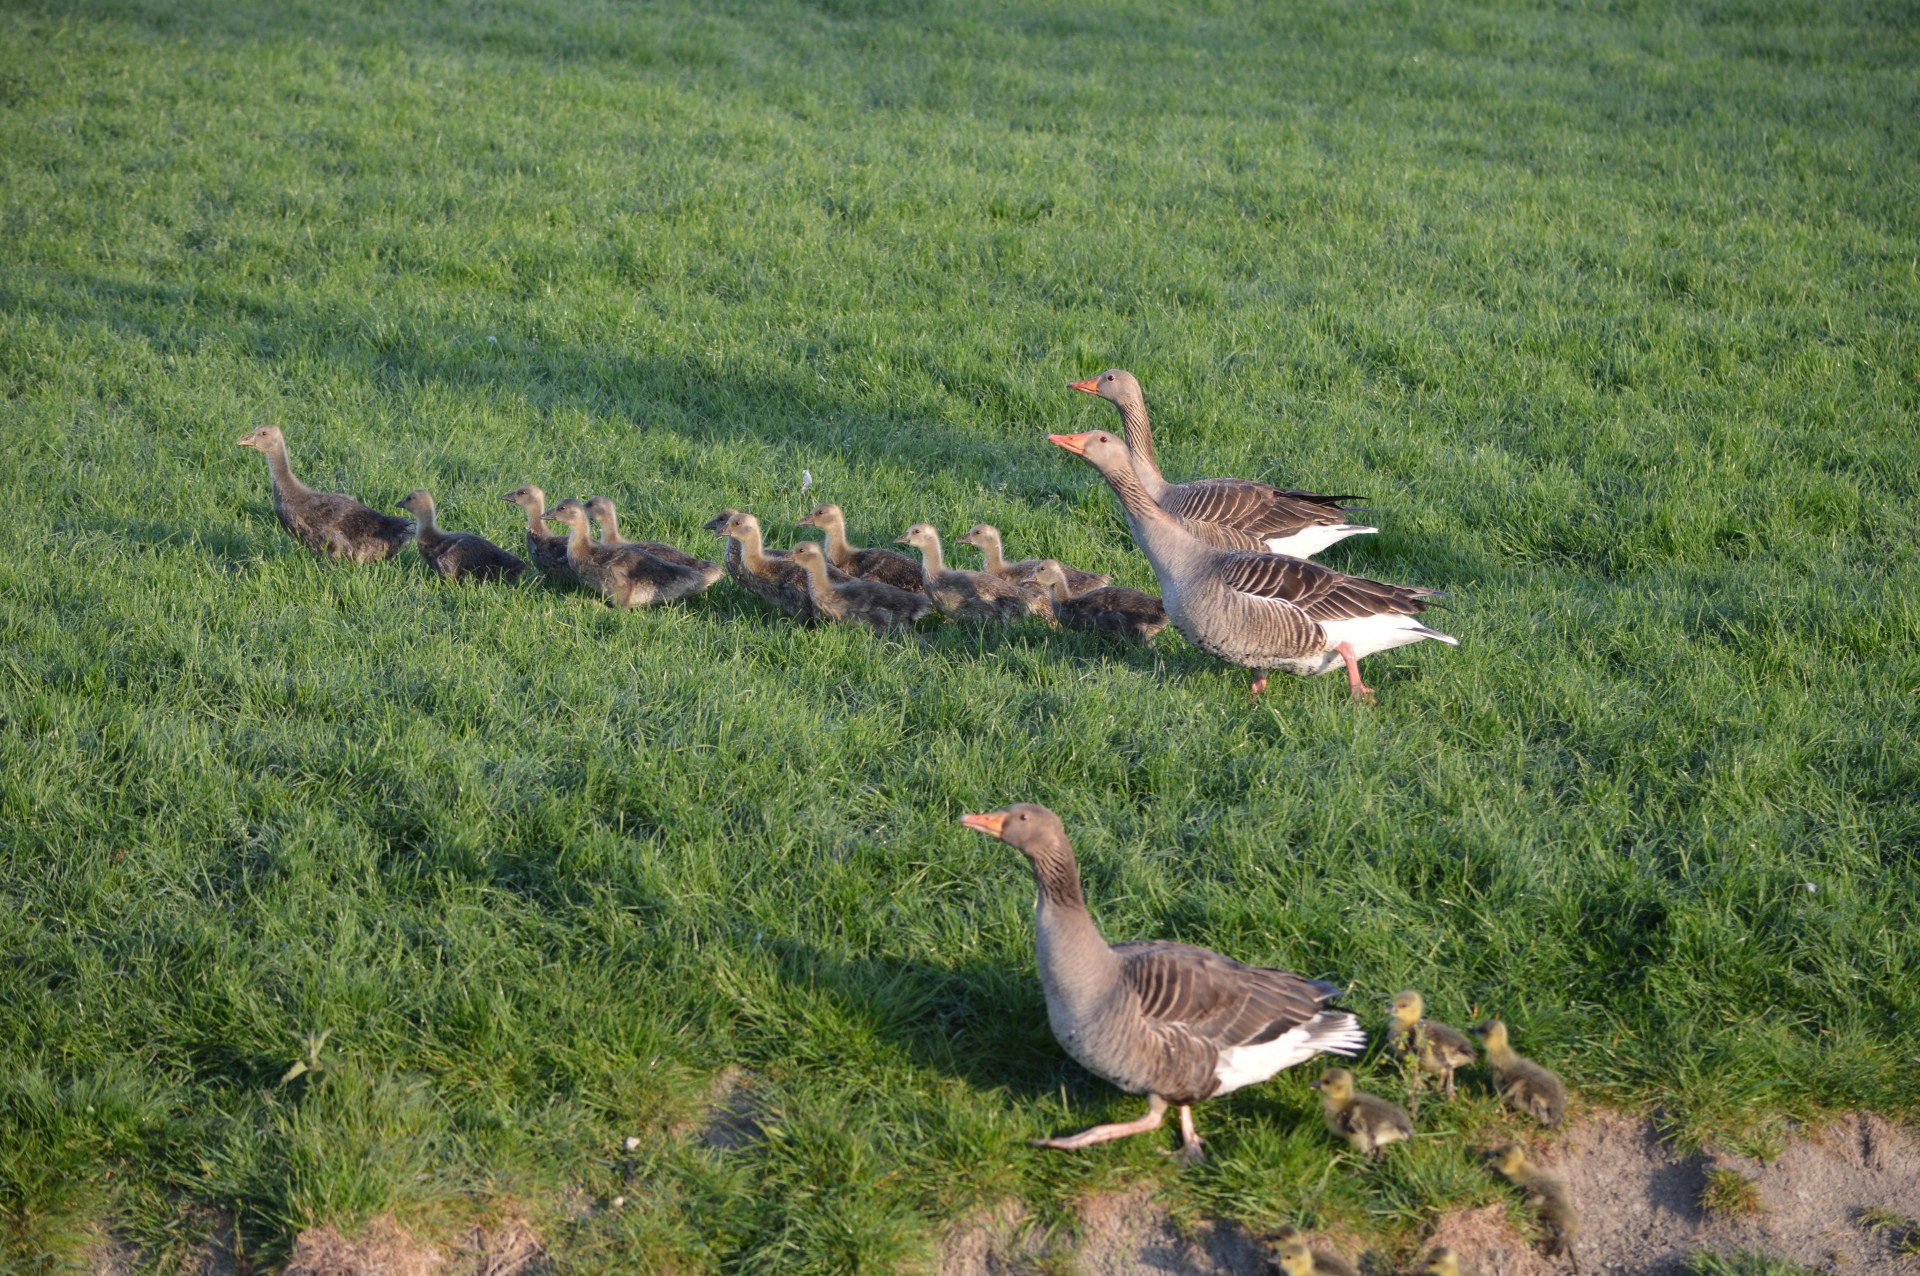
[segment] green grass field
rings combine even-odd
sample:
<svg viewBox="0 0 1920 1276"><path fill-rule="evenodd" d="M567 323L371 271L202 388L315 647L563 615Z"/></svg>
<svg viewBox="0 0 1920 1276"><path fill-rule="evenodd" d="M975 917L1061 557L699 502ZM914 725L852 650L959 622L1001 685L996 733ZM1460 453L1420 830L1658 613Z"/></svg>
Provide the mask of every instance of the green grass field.
<svg viewBox="0 0 1920 1276"><path fill-rule="evenodd" d="M1660 1109L1680 1139L1711 1140L1854 1104L1920 1115L1920 429L1920 10L1912 4L1197 5L430 2L346 6L106 1L0 9L0 873L0 1269L66 1271L112 1241L166 1271L230 1216L255 1259L275 1261L301 1228L389 1214L429 1236L513 1212L535 1222L561 1271L886 1272L926 1262L948 1222L1012 1196L1057 1219L1088 1191L1152 1179L1187 1213L1353 1227L1410 1247L1436 1210L1506 1199L1469 1152L1503 1123L1480 1085L1379 1171L1329 1149L1303 1069L1200 1110L1210 1161L1180 1172L1150 1136L1070 1156L1022 1142L1139 1109L1068 1062L1048 1033L1032 962L1031 880L1017 854L956 827L958 815L1028 798L1063 812L1109 937L1172 936L1345 983L1369 1023L1409 983L1448 1019L1498 1013L1588 1101ZM1330 565L1450 591L1455 651L1428 643L1369 662L1377 708L1349 704L1343 678L1279 679L1266 697L1170 632L1146 650L1041 629L939 630L928 645L790 625L725 583L690 606L630 615L549 586L446 587L408 555L367 569L318 563L273 523L264 465L234 439L277 421L306 480L383 505L428 486L447 526L517 540L510 486L616 497L630 533L719 549L699 526L724 504L758 512L778 544L815 499L841 502L859 538L996 521L1015 557L1042 552L1151 586L1105 486L1043 434L1113 425L1112 411L1063 385L1116 364L1141 375L1170 477L1232 473L1367 495L1383 534L1330 550ZM723 1069L745 1068L766 1136L721 1153L689 1133Z"/></svg>

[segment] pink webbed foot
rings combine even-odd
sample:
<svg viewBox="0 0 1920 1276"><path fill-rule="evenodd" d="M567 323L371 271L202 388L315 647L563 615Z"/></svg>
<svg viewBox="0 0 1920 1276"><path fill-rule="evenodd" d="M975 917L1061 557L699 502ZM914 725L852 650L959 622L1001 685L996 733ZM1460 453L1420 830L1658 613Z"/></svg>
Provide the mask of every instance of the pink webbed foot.
<svg viewBox="0 0 1920 1276"><path fill-rule="evenodd" d="M1029 1140L1031 1146L1056 1150L1076 1150L1159 1128L1163 1121L1167 1103L1158 1096L1150 1096L1149 1110L1135 1121L1100 1125L1073 1135Z"/></svg>
<svg viewBox="0 0 1920 1276"><path fill-rule="evenodd" d="M1372 689L1366 686L1360 676L1358 658L1350 642L1342 642L1335 649L1345 662L1351 694L1354 700L1369 703L1375 703L1375 695Z"/></svg>

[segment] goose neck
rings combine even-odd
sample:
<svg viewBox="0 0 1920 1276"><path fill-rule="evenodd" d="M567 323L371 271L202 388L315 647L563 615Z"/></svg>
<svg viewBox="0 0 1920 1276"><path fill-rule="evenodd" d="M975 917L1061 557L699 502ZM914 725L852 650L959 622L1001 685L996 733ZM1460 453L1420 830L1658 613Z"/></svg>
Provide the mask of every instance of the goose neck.
<svg viewBox="0 0 1920 1276"><path fill-rule="evenodd" d="M1123 434L1133 466L1150 495L1156 496L1166 484L1155 457L1148 414L1143 402L1124 402L1117 405L1123 429Z"/></svg>
<svg viewBox="0 0 1920 1276"><path fill-rule="evenodd" d="M931 580L945 573L942 546L937 536L928 538L919 545L922 552L924 573L927 579Z"/></svg>
<svg viewBox="0 0 1920 1276"><path fill-rule="evenodd" d="M263 449L274 484L284 491L292 493L303 493L308 490L292 471L284 442L275 442Z"/></svg>

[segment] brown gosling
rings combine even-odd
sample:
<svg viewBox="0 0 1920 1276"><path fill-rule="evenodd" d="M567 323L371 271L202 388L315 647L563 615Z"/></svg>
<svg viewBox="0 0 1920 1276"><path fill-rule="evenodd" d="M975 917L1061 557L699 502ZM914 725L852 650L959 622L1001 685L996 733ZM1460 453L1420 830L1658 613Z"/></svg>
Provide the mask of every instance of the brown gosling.
<svg viewBox="0 0 1920 1276"><path fill-rule="evenodd" d="M1331 1068L1309 1084L1322 1092L1323 1116L1329 1130L1361 1152L1378 1159L1387 1145L1412 1138L1412 1122L1405 1111L1387 1100L1355 1090L1351 1073L1344 1068Z"/></svg>
<svg viewBox="0 0 1920 1276"><path fill-rule="evenodd" d="M1291 1225L1284 1225L1266 1239L1275 1246L1275 1258L1282 1268L1295 1276L1361 1276L1356 1267L1344 1257L1328 1249L1308 1247L1304 1234ZM1307 1255L1307 1265L1298 1272L1288 1266L1288 1252L1295 1247Z"/></svg>
<svg viewBox="0 0 1920 1276"><path fill-rule="evenodd" d="M824 549L815 542L801 541L791 550L791 560L806 572L809 595L817 613L835 621L864 623L878 633L910 626L932 611L932 603L925 594L902 589L880 582L842 577L837 583L832 578Z"/></svg>
<svg viewBox="0 0 1920 1276"><path fill-rule="evenodd" d="M1422 1073L1441 1078L1445 1098L1451 1102L1455 1097L1455 1069L1474 1062L1476 1055L1472 1039L1450 1026L1423 1018L1425 1001L1417 990L1408 989L1397 994L1390 1004L1391 1018L1387 1034L1387 1046L1403 1065L1412 1068L1415 1085L1419 1084Z"/></svg>
<svg viewBox="0 0 1920 1276"><path fill-rule="evenodd" d="M270 471L272 502L276 517L288 532L309 549L331 559L367 563L394 557L416 533L413 522L384 514L347 495L315 491L299 479L291 469L283 433L278 426L265 425L236 440L237 445L261 452Z"/></svg>
<svg viewBox="0 0 1920 1276"><path fill-rule="evenodd" d="M1484 1044L1495 1087L1505 1103L1516 1111L1533 1117L1548 1127L1557 1126L1564 1116L1566 1096L1563 1084L1553 1072L1514 1051L1510 1045L1507 1026L1497 1017L1471 1030Z"/></svg>
<svg viewBox="0 0 1920 1276"><path fill-rule="evenodd" d="M988 573L1024 586L1038 584L1037 576L1045 562L1059 560L1026 559L1010 562L1005 561L1001 534L993 525L978 523L956 541L979 548L983 554L983 568ZM1085 572L1062 564L1062 573L1069 593L1076 595L1111 584L1111 576Z"/></svg>
<svg viewBox="0 0 1920 1276"><path fill-rule="evenodd" d="M1551 1255L1566 1255L1572 1262L1577 1273L1578 1265L1573 1246L1579 1227L1579 1220L1569 1198L1565 1181L1533 1164L1518 1144L1507 1144L1495 1151L1495 1166L1501 1174L1525 1192L1527 1203L1538 1210L1541 1224L1546 1234L1545 1252Z"/></svg>
<svg viewBox="0 0 1920 1276"><path fill-rule="evenodd" d="M633 548L598 545L589 540L587 511L579 499L569 498L543 513L542 518L563 523L569 528L568 565L583 584L600 591L609 602L622 609L673 602L703 593L723 572L718 564L708 564L703 568L690 568L664 561Z"/></svg>
<svg viewBox="0 0 1920 1276"><path fill-rule="evenodd" d="M659 542L629 540L622 535L619 528L617 510L612 500L604 496L593 496L586 501L585 506L591 519L598 523L602 530L602 544L615 547L633 546L661 560L698 569L712 564L673 545Z"/></svg>
<svg viewBox="0 0 1920 1276"><path fill-rule="evenodd" d="M434 500L426 489L417 489L395 504L415 516L417 526L415 545L422 557L439 576L448 580L474 579L485 580L515 579L528 569L528 562L474 532L444 532L438 527Z"/></svg>
<svg viewBox="0 0 1920 1276"><path fill-rule="evenodd" d="M1036 574L1036 583L1047 589L1054 618L1067 627L1123 637L1145 643L1168 625L1167 615L1159 599L1141 591L1119 586L1098 587L1076 594L1070 590L1060 563L1047 559Z"/></svg>
<svg viewBox="0 0 1920 1276"><path fill-rule="evenodd" d="M925 578L921 564L894 550L877 547L859 547L851 544L846 535L844 513L837 504L821 504L799 521L797 525L817 527L825 533L825 548L830 564L855 578L883 583L905 590L924 592Z"/></svg>
<svg viewBox="0 0 1920 1276"><path fill-rule="evenodd" d="M1433 1249L1423 1270L1426 1276L1479 1276L1478 1271L1469 1265L1462 1265L1452 1249L1442 1246Z"/></svg>
<svg viewBox="0 0 1920 1276"><path fill-rule="evenodd" d="M567 562L567 534L552 532L542 516L548 505L546 494L539 485L527 484L503 495L503 500L522 509L526 517L527 559L544 574L577 583L578 579Z"/></svg>
<svg viewBox="0 0 1920 1276"><path fill-rule="evenodd" d="M764 548L761 523L753 514L735 513L725 522L722 533L730 538L727 565L729 573L743 589L804 624L812 624L818 615L809 595L806 572L791 559L789 551ZM735 545L738 549L738 571L735 570Z"/></svg>
<svg viewBox="0 0 1920 1276"><path fill-rule="evenodd" d="M919 548L923 556L927 594L942 613L955 620L1017 622L1032 611L1033 599L1018 586L1009 581L986 573L948 567L945 563L938 531L929 523L919 523L910 528L895 542Z"/></svg>

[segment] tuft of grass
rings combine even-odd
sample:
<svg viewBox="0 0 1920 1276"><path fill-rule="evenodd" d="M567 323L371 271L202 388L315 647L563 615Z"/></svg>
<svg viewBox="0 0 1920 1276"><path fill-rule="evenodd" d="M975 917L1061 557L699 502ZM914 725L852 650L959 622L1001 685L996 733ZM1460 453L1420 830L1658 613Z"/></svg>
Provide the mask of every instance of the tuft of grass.
<svg viewBox="0 0 1920 1276"><path fill-rule="evenodd" d="M1762 1212L1764 1205L1755 1182L1736 1169L1722 1166L1707 1171L1700 1199L1701 1208L1710 1213L1737 1216L1751 1216Z"/></svg>
<svg viewBox="0 0 1920 1276"><path fill-rule="evenodd" d="M1703 1249L1686 1260L1685 1269L1695 1276L1820 1276L1816 1270L1756 1251L1738 1250L1724 1254Z"/></svg>
<svg viewBox="0 0 1920 1276"><path fill-rule="evenodd" d="M1909 1257L1920 1257L1920 1221L1884 1207L1875 1206L1862 1208L1857 1215L1858 1224L1871 1235L1884 1235L1896 1254Z"/></svg>

